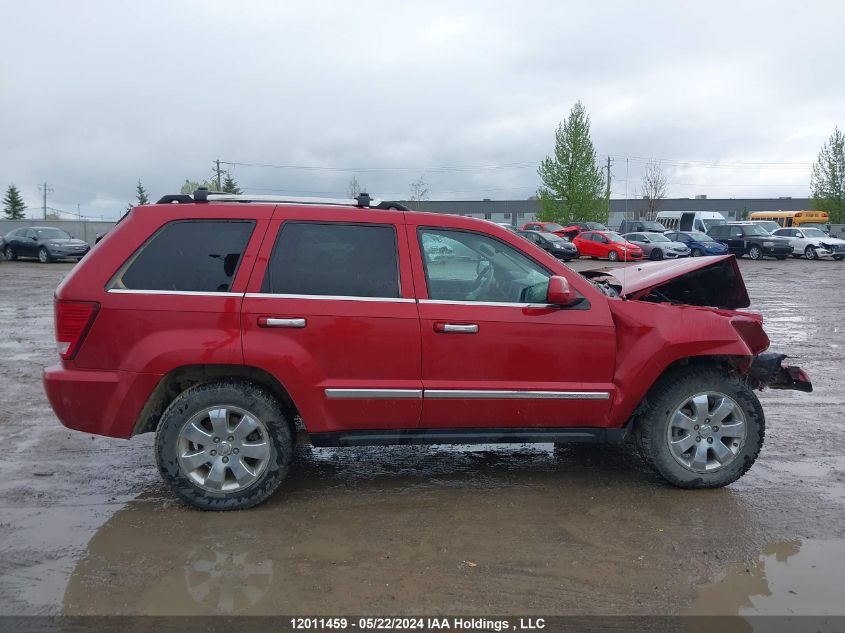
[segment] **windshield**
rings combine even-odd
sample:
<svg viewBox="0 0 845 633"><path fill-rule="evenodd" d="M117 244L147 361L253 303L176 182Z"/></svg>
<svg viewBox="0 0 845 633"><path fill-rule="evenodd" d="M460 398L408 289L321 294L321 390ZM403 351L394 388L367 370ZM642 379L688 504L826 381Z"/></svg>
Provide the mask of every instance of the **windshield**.
<svg viewBox="0 0 845 633"><path fill-rule="evenodd" d="M625 243L628 241L618 233L607 231L606 235L610 242L619 243Z"/></svg>
<svg viewBox="0 0 845 633"><path fill-rule="evenodd" d="M806 223L801 225L804 227L814 227L814 230L819 230L827 235L829 229L829 225L823 224L814 224Z"/></svg>
<svg viewBox="0 0 845 633"><path fill-rule="evenodd" d="M564 227L559 224L555 223L543 223L542 225L544 229L545 230L551 232L555 231L562 230Z"/></svg>
<svg viewBox="0 0 845 633"><path fill-rule="evenodd" d="M646 221L642 223L645 229L645 230L650 232L654 231L661 232L665 231L665 227L661 223L657 222L650 221Z"/></svg>
<svg viewBox="0 0 845 633"><path fill-rule="evenodd" d="M776 222L772 221L760 221L754 223L762 227L767 231L772 232L782 227Z"/></svg>
<svg viewBox="0 0 845 633"><path fill-rule="evenodd" d="M819 237L821 238L829 236L823 232L823 231L817 228L802 228L803 232L806 237Z"/></svg>
<svg viewBox="0 0 845 633"><path fill-rule="evenodd" d="M49 228L45 228L41 229L34 229L39 239L70 239L70 235L64 231L59 229Z"/></svg>
<svg viewBox="0 0 845 633"><path fill-rule="evenodd" d="M647 236L651 242L667 242L672 241L661 233L648 233Z"/></svg>
<svg viewBox="0 0 845 633"><path fill-rule="evenodd" d="M701 242L705 242L716 241L706 234L701 232L693 232L687 233L692 239Z"/></svg>
<svg viewBox="0 0 845 633"><path fill-rule="evenodd" d="M591 222L584 222L588 230L596 230L607 231L607 227L601 223Z"/></svg>
<svg viewBox="0 0 845 633"><path fill-rule="evenodd" d="M701 223L707 232L715 226L727 224L724 219L701 219Z"/></svg>
<svg viewBox="0 0 845 633"><path fill-rule="evenodd" d="M558 235L551 233L544 232L540 233L547 241L554 242L568 242L568 240Z"/></svg>

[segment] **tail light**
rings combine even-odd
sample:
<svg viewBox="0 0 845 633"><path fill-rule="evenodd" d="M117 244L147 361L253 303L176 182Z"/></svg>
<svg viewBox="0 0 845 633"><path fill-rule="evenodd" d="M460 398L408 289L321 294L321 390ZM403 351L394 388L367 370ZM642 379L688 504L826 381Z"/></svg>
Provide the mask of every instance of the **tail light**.
<svg viewBox="0 0 845 633"><path fill-rule="evenodd" d="M69 360L73 359L92 324L100 305L94 302L84 302L55 300L55 314L56 336L58 350L62 360Z"/></svg>

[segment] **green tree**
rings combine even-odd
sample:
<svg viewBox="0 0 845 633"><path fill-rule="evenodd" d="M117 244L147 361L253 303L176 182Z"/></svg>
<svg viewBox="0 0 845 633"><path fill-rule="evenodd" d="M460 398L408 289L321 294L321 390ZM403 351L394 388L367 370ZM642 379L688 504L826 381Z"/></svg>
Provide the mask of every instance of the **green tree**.
<svg viewBox="0 0 845 633"><path fill-rule="evenodd" d="M137 183L136 190L136 203L128 203L126 210L129 211L136 206L144 205L149 204L149 200L148 193L145 189L140 178Z"/></svg>
<svg viewBox="0 0 845 633"><path fill-rule="evenodd" d="M227 174L222 185L222 191L226 193L233 194L241 194L242 191L237 182L230 172L227 172Z"/></svg>
<svg viewBox="0 0 845 633"><path fill-rule="evenodd" d="M590 137L590 121L585 109L579 100L573 107L566 121L558 126L555 135L555 147L553 156L548 156L541 162L538 171L543 183L537 192L540 203L539 218L544 221L554 221L565 225L575 221L589 221L606 222L608 215L608 202L605 187L606 182L603 170L597 163L597 156Z"/></svg>
<svg viewBox="0 0 845 633"><path fill-rule="evenodd" d="M219 191L215 180L206 180L202 182L192 181L186 179L180 190L180 193L189 195L193 194L196 189L203 187L207 188L210 191L215 192Z"/></svg>
<svg viewBox="0 0 845 633"><path fill-rule="evenodd" d="M6 195L3 199L4 210L6 219L23 219L25 216L25 204L21 196L19 191L15 185L11 184L7 189Z"/></svg>
<svg viewBox="0 0 845 633"><path fill-rule="evenodd" d="M845 223L845 135L836 127L834 132L820 150L817 161L813 166L811 180L811 193L816 209L829 212L831 223Z"/></svg>

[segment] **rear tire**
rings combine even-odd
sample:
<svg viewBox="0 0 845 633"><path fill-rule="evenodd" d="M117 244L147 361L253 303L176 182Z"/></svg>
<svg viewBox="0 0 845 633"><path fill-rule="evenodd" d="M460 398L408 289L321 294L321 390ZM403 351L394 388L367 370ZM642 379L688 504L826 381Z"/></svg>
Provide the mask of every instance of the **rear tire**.
<svg viewBox="0 0 845 633"><path fill-rule="evenodd" d="M619 255L615 250L611 250L608 254L608 258L610 262L615 262L619 261Z"/></svg>
<svg viewBox="0 0 845 633"><path fill-rule="evenodd" d="M759 454L763 444L765 425L763 410L753 391L739 379L713 367L686 367L662 377L647 396L647 405L639 419L635 434L636 443L644 460L672 485L683 488L718 488L734 482L749 470Z"/></svg>
<svg viewBox="0 0 845 633"><path fill-rule="evenodd" d="M10 245L7 245L4 251L5 259L9 261L14 261L18 258L17 257L12 248Z"/></svg>
<svg viewBox="0 0 845 633"><path fill-rule="evenodd" d="M755 246L750 247L748 253L749 257L753 260L759 260L763 259L763 252L760 247L755 245Z"/></svg>
<svg viewBox="0 0 845 633"><path fill-rule="evenodd" d="M833 258L838 261L843 261L841 260L845 259L845 256L841 255L837 255L833 257Z"/></svg>
<svg viewBox="0 0 845 633"><path fill-rule="evenodd" d="M292 459L293 443L290 425L279 402L264 390L252 383L235 380L223 380L189 388L176 397L163 414L156 435L156 459L161 475L175 493L186 502L202 510L241 510L257 505L272 495L286 476Z"/></svg>
<svg viewBox="0 0 845 633"><path fill-rule="evenodd" d="M695 248L691 250L691 256L694 257L699 257L703 256L703 252L701 249Z"/></svg>

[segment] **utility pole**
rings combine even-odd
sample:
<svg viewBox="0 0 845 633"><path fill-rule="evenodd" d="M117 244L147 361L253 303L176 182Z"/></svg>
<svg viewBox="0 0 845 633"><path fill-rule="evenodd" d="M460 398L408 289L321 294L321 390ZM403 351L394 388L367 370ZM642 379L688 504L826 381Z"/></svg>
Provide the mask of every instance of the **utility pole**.
<svg viewBox="0 0 845 633"><path fill-rule="evenodd" d="M220 167L220 161L218 158L215 162L216 166L215 170L216 176L217 181L218 191L222 191L222 182L221 178L222 174L222 171Z"/></svg>
<svg viewBox="0 0 845 633"><path fill-rule="evenodd" d="M47 218L47 195L48 191L53 193L54 189L49 186L46 181L43 185L39 185L39 189L43 191L43 219L46 220Z"/></svg>
<svg viewBox="0 0 845 633"><path fill-rule="evenodd" d="M611 180L611 165L612 161L610 156L608 156L606 168L607 172L606 193L608 209L608 213L610 212Z"/></svg>

